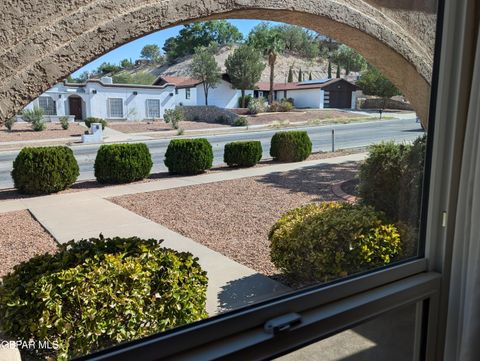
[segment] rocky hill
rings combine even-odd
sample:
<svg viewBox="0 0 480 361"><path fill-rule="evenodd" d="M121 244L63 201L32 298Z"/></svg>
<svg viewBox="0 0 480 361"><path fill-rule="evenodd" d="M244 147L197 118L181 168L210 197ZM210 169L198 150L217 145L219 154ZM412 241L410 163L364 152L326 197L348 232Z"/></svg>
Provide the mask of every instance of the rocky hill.
<svg viewBox="0 0 480 361"><path fill-rule="evenodd" d="M322 79L327 77L328 69L328 65L326 61L317 59L313 60L305 59L295 55L288 54L278 55L275 71L275 82L283 83L287 82L290 66L293 70L293 80L298 82L298 72L301 69L307 81L311 71L313 79ZM180 60L174 64L167 64L159 66L148 64L140 64L127 72L132 73L147 72L157 77L161 75L172 76L189 76L188 67L192 60L191 55ZM215 57L219 66L225 72L225 61L229 55L234 51L235 46L228 46L220 49ZM264 71L263 70L261 81L269 81L269 68L267 65ZM335 75L336 68L334 67L332 71Z"/></svg>

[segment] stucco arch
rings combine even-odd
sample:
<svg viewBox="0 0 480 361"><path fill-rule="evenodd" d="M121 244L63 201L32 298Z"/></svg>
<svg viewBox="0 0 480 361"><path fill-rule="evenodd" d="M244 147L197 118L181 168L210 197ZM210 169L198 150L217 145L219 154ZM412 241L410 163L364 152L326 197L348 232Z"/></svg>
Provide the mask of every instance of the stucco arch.
<svg viewBox="0 0 480 361"><path fill-rule="evenodd" d="M218 18L248 18L281 21L306 27L327 35L356 49L395 83L412 103L422 118L427 120L432 59L434 15L421 10L410 13L403 11L397 16L396 12L364 1L344 0L162 0L43 0L30 1L8 0L0 3L0 42L5 46L0 51L0 120L5 119L61 79L88 62L125 43L155 31L195 20Z"/></svg>

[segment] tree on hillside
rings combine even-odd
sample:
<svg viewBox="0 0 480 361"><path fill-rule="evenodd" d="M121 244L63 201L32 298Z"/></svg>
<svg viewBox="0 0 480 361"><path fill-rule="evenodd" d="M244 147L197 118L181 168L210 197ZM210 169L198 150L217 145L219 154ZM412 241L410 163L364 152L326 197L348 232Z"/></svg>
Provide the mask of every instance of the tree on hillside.
<svg viewBox="0 0 480 361"><path fill-rule="evenodd" d="M242 33L233 25L225 20L212 20L214 21L197 22L190 24L184 26L176 37L168 38L165 42L163 49L167 57L168 61L172 62L181 57L188 55L193 54L195 49L199 47L208 47L215 43L219 46L240 42L243 38Z"/></svg>
<svg viewBox="0 0 480 361"><path fill-rule="evenodd" d="M312 76L312 72L310 72L309 75L309 80L313 80Z"/></svg>
<svg viewBox="0 0 480 361"><path fill-rule="evenodd" d="M249 34L248 44L252 46L261 52L267 57L270 70L270 89L268 99L269 104L271 104L273 100L275 71L275 65L277 60L278 54L283 52L285 48L284 42L280 36L277 28L271 26L267 23L263 22L255 27Z"/></svg>
<svg viewBox="0 0 480 361"><path fill-rule="evenodd" d="M300 67L298 77L298 82L302 82L303 78L302 70Z"/></svg>
<svg viewBox="0 0 480 361"><path fill-rule="evenodd" d="M339 44L331 38L321 35L322 36L318 36L318 40L320 49L320 53L322 57L326 58L328 62L328 78L332 78L332 63L334 56L335 53L339 46Z"/></svg>
<svg viewBox="0 0 480 361"><path fill-rule="evenodd" d="M288 77L288 83L292 83L293 81L293 71L292 67L289 68Z"/></svg>
<svg viewBox="0 0 480 361"><path fill-rule="evenodd" d="M133 84L148 85L152 85L156 79L155 76L147 72L141 72L132 74L123 71L117 74L112 77L113 83L124 84Z"/></svg>
<svg viewBox="0 0 480 361"><path fill-rule="evenodd" d="M200 47L195 49L195 53L192 59L192 63L190 64L189 69L190 75L194 78L202 81L205 97L205 105L208 105L208 94L210 89L215 88L220 81L221 77L220 69L215 59L211 48L204 47Z"/></svg>
<svg viewBox="0 0 480 361"><path fill-rule="evenodd" d="M277 31L279 36L285 44L285 50L303 57L311 59L318 57L320 51L318 42L316 40L316 34L310 31L298 26L286 24L282 24L284 25L279 25L273 28Z"/></svg>
<svg viewBox="0 0 480 361"><path fill-rule="evenodd" d="M141 58L142 58L154 63L159 63L163 60L161 55L159 46L155 44L147 44L142 48L141 53Z"/></svg>
<svg viewBox="0 0 480 361"><path fill-rule="evenodd" d="M382 97L384 100L383 104L383 108L385 108L386 100L387 99L400 94L399 90L377 69L369 64L365 71L363 71L356 85L360 87L364 94L369 95Z"/></svg>
<svg viewBox="0 0 480 361"><path fill-rule="evenodd" d="M131 59L126 59L126 58L122 60L121 59L120 66L123 69L131 69L134 65L134 64Z"/></svg>
<svg viewBox="0 0 480 361"><path fill-rule="evenodd" d="M112 64L108 62L104 62L97 68L96 73L100 75L103 75L116 72L120 70L120 68L118 65Z"/></svg>
<svg viewBox="0 0 480 361"><path fill-rule="evenodd" d="M72 77L70 74L67 78L67 82L72 83L84 83L90 78L90 74L88 71L84 71L77 77Z"/></svg>
<svg viewBox="0 0 480 361"><path fill-rule="evenodd" d="M255 49L247 45L243 45L238 48L231 54L227 57L225 64L230 80L233 86L234 87L241 90L242 100L241 108L245 108L245 89L254 89L256 83L260 80L262 73L265 68L265 64L263 63L261 54Z"/></svg>
<svg viewBox="0 0 480 361"><path fill-rule="evenodd" d="M340 78L341 73L341 69L339 64L337 64L336 78Z"/></svg>
<svg viewBox="0 0 480 361"><path fill-rule="evenodd" d="M330 60L328 63L328 74L327 76L330 80L332 77L332 66Z"/></svg>
<svg viewBox="0 0 480 361"><path fill-rule="evenodd" d="M333 54L333 61L344 69L347 76L351 71L358 72L366 66L366 62L364 58L358 53L353 49L343 44L338 46L338 47Z"/></svg>

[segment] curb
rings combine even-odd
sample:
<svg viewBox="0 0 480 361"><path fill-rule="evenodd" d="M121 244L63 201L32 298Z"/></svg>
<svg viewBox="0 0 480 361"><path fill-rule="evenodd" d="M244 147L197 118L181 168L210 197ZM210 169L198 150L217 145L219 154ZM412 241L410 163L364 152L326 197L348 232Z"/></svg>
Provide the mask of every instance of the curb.
<svg viewBox="0 0 480 361"><path fill-rule="evenodd" d="M342 190L342 185L345 183L351 180L350 178L350 180L346 180L334 183L331 187L332 192L338 197L351 204L354 204L358 202L358 197L348 194Z"/></svg>

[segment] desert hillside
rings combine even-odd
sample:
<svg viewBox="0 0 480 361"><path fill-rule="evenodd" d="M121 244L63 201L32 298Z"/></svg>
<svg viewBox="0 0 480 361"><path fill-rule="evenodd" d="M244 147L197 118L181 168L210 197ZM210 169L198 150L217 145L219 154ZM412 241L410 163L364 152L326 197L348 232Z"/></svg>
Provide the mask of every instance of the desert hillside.
<svg viewBox="0 0 480 361"><path fill-rule="evenodd" d="M313 79L322 79L327 77L328 69L328 64L322 59L310 60L297 56L289 54L278 55L275 71L275 82L283 83L287 81L290 67L293 69L293 80L298 82L298 73L301 68L305 78L307 81L311 71ZM168 76L189 76L188 67L191 62L193 57L189 56L180 60L174 64L167 64L159 66L144 64L137 66L133 69L128 71L129 73L148 72L157 77L162 74ZM235 46L227 46L219 50L215 57L223 72L225 70L225 61L229 55L233 52ZM261 81L269 81L269 69L266 65ZM335 77L336 67L332 71Z"/></svg>

